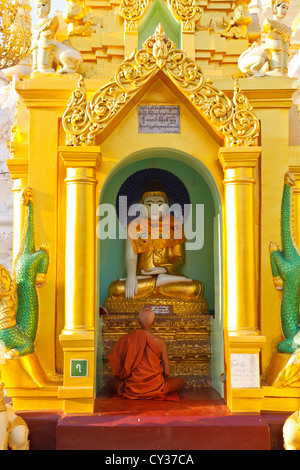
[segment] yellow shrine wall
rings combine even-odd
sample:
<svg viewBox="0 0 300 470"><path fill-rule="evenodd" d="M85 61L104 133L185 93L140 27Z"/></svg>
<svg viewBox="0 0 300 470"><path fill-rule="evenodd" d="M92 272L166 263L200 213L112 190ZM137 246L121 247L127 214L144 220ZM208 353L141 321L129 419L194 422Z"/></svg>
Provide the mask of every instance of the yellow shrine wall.
<svg viewBox="0 0 300 470"><path fill-rule="evenodd" d="M78 76L60 76L52 74L41 77L26 78L16 85L20 98L17 120L23 140L15 144L13 158L7 163L14 183L14 258L18 251L21 237L24 215L20 202L21 189L29 185L34 192L36 248L45 241L50 247L50 263L46 284L39 290L40 319L36 348L43 369L51 379L51 383L38 387L24 361L9 361L1 368L2 376L16 409L62 409L72 412L92 410L95 390L95 338L93 334L85 338L79 335L70 346L71 335L61 334L65 326L66 283L65 279L66 225L66 179L67 172L65 138L61 120L72 92L76 89ZM261 124L260 146L261 150L254 173L256 183L254 191L255 227L255 270L257 331L253 335L227 331L231 313L225 309L230 281L224 270L224 370L227 375L225 399L233 411L285 410L292 411L300 407L300 389L280 389L268 386L262 381L259 388L232 388L230 378L230 353L259 354L262 380L267 370L273 353L281 339L280 316L280 294L274 287L270 264L269 243L275 241L280 244L280 210L284 175L289 169L295 173L297 182L295 220L297 239L300 244L300 211L298 192L300 183L299 120L297 112L291 115L290 109L296 110L292 99L299 84L291 78L271 78L239 79L239 85L249 99ZM201 161L213 175L221 198L224 221L226 217L224 173L218 157L219 150L224 144L175 86L161 77L147 84L140 95L127 106L125 116L114 120L109 133L103 134L86 154L99 153L100 163L95 175L97 180L94 203L97 208L101 188L107 176L120 167L129 155L151 148L169 148L184 152ZM85 77L88 97L108 81L124 58L138 41L138 34L124 33L124 23L115 10L119 3L86 0L86 6L100 26L89 37L73 37L70 42L83 53L84 61L80 71ZM245 50L245 40L228 40L205 28L190 34L182 34L182 46L213 80L215 86L232 97L233 89L232 77L238 70L236 65L239 54ZM151 135L138 133L137 104L179 104L181 108L181 135ZM70 354L84 350L82 357L92 361L88 379L70 379L68 362ZM205 11L217 20L232 11L232 4L225 2L204 2ZM78 289L90 289L88 282L81 275ZM224 222L223 241L224 265L226 260L226 235ZM247 253L247 246L241 246L242 253ZM97 303L92 318L97 316ZM93 288L96 292L96 273ZM244 312L239 312L241 320Z"/></svg>
<svg viewBox="0 0 300 470"><path fill-rule="evenodd" d="M16 187L29 185L33 188L35 196L35 229L37 246L46 240L50 247L51 262L45 286L39 290L40 308L40 323L36 348L44 369L50 376L64 372L62 348L58 337L64 326L65 277L65 182L66 170L59 154L59 146L64 143L64 134L60 121L75 80L49 77L48 81L30 80L19 83L18 90L29 110L30 127L27 135L26 114L21 103L23 122L18 123L25 139L16 146L14 159L8 164ZM268 246L271 240L280 242L280 209L284 174L291 165L297 166L298 154L294 147L290 158L289 137L289 110L292 103L293 81L288 79L274 80L266 91L263 79L254 81L244 79L239 82L252 102L260 120L262 129L261 135L262 155L255 173L256 180L255 193L257 301L258 326L265 343L259 336L250 340L227 336L225 327L225 370L230 373L230 351L252 352L261 350L261 372L265 372L281 335L280 330L280 296L274 288L271 272ZM200 117L196 116L189 103L169 88L168 84L159 79L148 86L138 104L180 104L182 116L182 133L178 136L137 134L137 103L132 107L121 122L116 121L111 133L101 143L101 161L97 176L96 205L98 204L100 189L107 175L130 154L144 149L157 147L174 148L198 158L207 166L214 178L224 205L223 171L217 157L220 142L216 142L213 131L205 129ZM10 373L3 372L3 376L17 407L31 406L38 407L48 401L53 407L62 406L62 400L58 398L57 385L52 384L48 390L38 390L39 399L33 398L31 388L36 386L24 370L17 381L10 365ZM231 405L243 410L260 408L264 402L274 404L265 406L276 407L273 397L265 397L265 393L274 394L271 387L261 388L257 390L231 390L228 381L227 398ZM215 80L215 84L230 95L232 91L232 82L228 80ZM95 82L87 79L86 84L90 95L95 88ZM17 252L20 235L16 227L14 252ZM285 406L291 407L298 397L285 400ZM279 124L275 136L273 123L275 115ZM48 98L55 91L56 99L51 98L51 109ZM226 297L227 281L224 276L224 293ZM20 192L16 189L15 194L16 202ZM262 345L256 346L260 340Z"/></svg>

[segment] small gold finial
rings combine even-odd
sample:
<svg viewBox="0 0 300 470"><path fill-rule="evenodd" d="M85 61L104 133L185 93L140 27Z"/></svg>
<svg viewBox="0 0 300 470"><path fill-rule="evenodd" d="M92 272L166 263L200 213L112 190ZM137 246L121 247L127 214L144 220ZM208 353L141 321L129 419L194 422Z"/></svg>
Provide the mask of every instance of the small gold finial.
<svg viewBox="0 0 300 470"><path fill-rule="evenodd" d="M167 41L167 37L166 36L165 31L161 23L159 23L155 31L154 36L153 36L156 41Z"/></svg>
<svg viewBox="0 0 300 470"><path fill-rule="evenodd" d="M160 22L156 29L154 34L151 39L154 41L153 48L153 56L156 60L157 65L161 68L163 68L166 63L168 56L169 52L168 51L168 40L166 36L165 31L161 23Z"/></svg>

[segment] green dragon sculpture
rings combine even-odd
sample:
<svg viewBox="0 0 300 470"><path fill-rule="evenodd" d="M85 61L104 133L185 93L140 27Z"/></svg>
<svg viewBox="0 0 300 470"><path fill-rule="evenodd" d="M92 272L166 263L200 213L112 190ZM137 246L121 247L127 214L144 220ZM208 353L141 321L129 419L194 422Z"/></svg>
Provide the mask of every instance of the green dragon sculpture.
<svg viewBox="0 0 300 470"><path fill-rule="evenodd" d="M282 249L281 251L275 242L270 242L270 253L272 273L276 289L282 290L281 311L281 323L284 340L279 343L277 347L277 352L292 354L300 345L299 307L300 293L300 258L296 244L293 239L292 216L292 188L295 184L295 179L293 174L289 172L285 174L281 211L281 237Z"/></svg>
<svg viewBox="0 0 300 470"><path fill-rule="evenodd" d="M33 206L33 200L31 188L25 188L22 194L21 203L26 206L27 212L20 250L14 264L13 280L8 271L4 266L0 265L0 340L4 345L7 351L5 355L9 360L34 353L38 325L39 307L36 287L40 287L44 284L49 262L49 252L46 245L42 245L38 251L35 250Z"/></svg>

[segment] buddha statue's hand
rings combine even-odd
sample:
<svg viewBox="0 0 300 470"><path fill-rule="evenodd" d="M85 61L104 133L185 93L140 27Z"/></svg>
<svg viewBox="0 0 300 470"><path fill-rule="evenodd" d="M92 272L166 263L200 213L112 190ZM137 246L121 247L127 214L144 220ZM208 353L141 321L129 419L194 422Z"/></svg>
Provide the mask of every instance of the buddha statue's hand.
<svg viewBox="0 0 300 470"><path fill-rule="evenodd" d="M129 275L126 280L125 283L125 298L128 299L133 299L135 294L137 294L138 284L137 278L136 275Z"/></svg>
<svg viewBox="0 0 300 470"><path fill-rule="evenodd" d="M146 275L155 275L167 273L167 272L166 268L162 267L154 267L146 270L141 270L141 274Z"/></svg>

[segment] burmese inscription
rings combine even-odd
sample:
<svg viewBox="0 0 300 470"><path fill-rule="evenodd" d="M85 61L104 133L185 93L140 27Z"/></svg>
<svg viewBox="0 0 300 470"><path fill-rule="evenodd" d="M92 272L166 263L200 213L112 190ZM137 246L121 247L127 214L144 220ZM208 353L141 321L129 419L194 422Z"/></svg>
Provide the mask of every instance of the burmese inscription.
<svg viewBox="0 0 300 470"><path fill-rule="evenodd" d="M259 375L259 358L258 354L231 354L231 384L232 388L259 388L260 384Z"/></svg>
<svg viewBox="0 0 300 470"><path fill-rule="evenodd" d="M139 105L138 108L138 119L139 133L167 134L180 133L180 106L156 105Z"/></svg>
<svg viewBox="0 0 300 470"><path fill-rule="evenodd" d="M150 305L151 308L155 314L155 315L159 314L164 315L169 315L174 313L173 310L173 306L171 305Z"/></svg>

